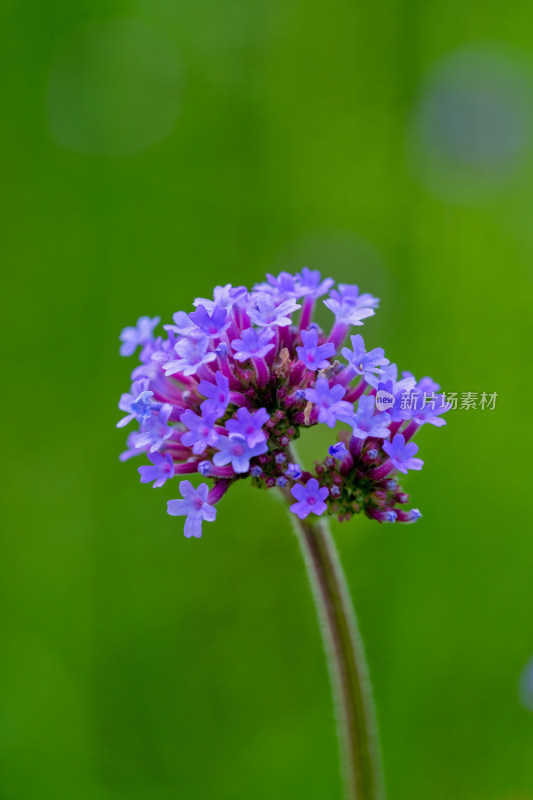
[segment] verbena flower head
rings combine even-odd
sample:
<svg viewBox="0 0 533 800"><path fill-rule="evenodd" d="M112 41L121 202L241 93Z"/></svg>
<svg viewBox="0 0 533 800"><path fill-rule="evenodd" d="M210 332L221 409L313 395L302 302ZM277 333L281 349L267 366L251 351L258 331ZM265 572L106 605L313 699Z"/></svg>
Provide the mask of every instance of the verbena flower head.
<svg viewBox="0 0 533 800"><path fill-rule="evenodd" d="M296 275L284 272L252 287L216 286L212 298L195 298L193 310L176 312L158 337L154 332L160 318L141 317L136 326L123 329L121 355L132 356L138 347L140 364L133 370L131 390L122 395L118 407L126 414L117 425L138 424L138 431L130 434L121 460L143 455L150 463L139 468L141 481L157 488L175 485L174 476L200 476L206 480L195 487L188 479L179 482L180 499L168 501L168 514L185 517L185 536L201 537L202 523L215 521L216 505L235 482L249 478L256 488L282 490L291 501L291 511L301 519L330 513L343 522L359 511L381 522L415 522L421 515L418 509L404 509L409 499L398 482L399 473L423 468L417 445L410 440L422 424L445 425L443 415L449 408L436 383L426 376L417 383L412 373L399 373L380 348L367 349L361 334L349 335L351 326L361 326L380 304L371 294L360 294L358 287L342 284L333 289L334 281L306 268ZM332 430L330 449L311 471L302 468L290 447L304 429L323 424ZM330 328L322 330L312 318L316 302L322 302L332 313Z"/></svg>

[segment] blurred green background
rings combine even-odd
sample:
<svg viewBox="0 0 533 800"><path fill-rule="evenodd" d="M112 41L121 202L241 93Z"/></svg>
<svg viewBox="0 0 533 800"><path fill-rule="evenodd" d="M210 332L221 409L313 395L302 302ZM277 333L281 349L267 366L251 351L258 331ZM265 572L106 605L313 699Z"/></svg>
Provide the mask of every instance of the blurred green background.
<svg viewBox="0 0 533 800"><path fill-rule="evenodd" d="M140 486L135 462L118 463L126 434L114 428L133 363L118 357L118 333L144 313L169 318L218 283L253 283L269 271L307 266L381 296L381 310L364 327L365 340L417 375L432 374L448 391L499 392L495 410L452 411L447 428L423 430L418 439L427 468L405 482L425 517L414 527L382 526L360 518L333 528L356 603L374 682L390 800L531 800L533 796L533 716L518 701L519 674L533 651L533 604L529 419L533 235L532 6L524 2L357 2L114 0L8 2L2 5L2 222L5 384L0 687L0 797L4 800L231 800L340 797L337 752L326 665L298 547L281 505L247 485L234 487L200 541L183 539L181 522L164 513L177 488Z"/></svg>

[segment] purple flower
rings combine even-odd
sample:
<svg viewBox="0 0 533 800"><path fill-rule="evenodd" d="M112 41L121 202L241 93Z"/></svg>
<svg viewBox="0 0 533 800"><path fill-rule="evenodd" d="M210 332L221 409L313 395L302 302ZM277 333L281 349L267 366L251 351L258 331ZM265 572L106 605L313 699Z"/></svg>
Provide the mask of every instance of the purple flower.
<svg viewBox="0 0 533 800"><path fill-rule="evenodd" d="M447 424L446 420L442 419L440 415L447 412L451 409L451 404L445 402L445 395L436 395L434 399L430 399L426 404L421 406L420 402L415 404L416 407L413 413L413 420L420 425L427 423L440 427Z"/></svg>
<svg viewBox="0 0 533 800"><path fill-rule="evenodd" d="M131 412L135 415L136 419L142 424L150 417L153 412L160 409L162 404L160 403L154 403L151 399L153 395L153 391L144 391L137 397L135 401L131 403L130 408Z"/></svg>
<svg viewBox="0 0 533 800"><path fill-rule="evenodd" d="M379 299L368 293L360 294L359 293L358 285L338 284L338 290L332 290L329 296L340 302L351 303L358 307L367 307L375 309L379 306Z"/></svg>
<svg viewBox="0 0 533 800"><path fill-rule="evenodd" d="M232 349L235 351L235 359L241 363L253 357L264 358L275 346L272 340L275 335L274 331L267 327L259 332L252 328L247 328L241 332L241 339L236 339L231 342Z"/></svg>
<svg viewBox="0 0 533 800"><path fill-rule="evenodd" d="M139 355L140 364L149 365L152 360L156 360L162 349L167 348L169 353L171 352L168 340L164 340L162 336L157 336L157 337L145 343L142 348Z"/></svg>
<svg viewBox="0 0 533 800"><path fill-rule="evenodd" d="M310 478L305 487L301 484L295 484L291 489L291 494L298 501L290 506L290 510L301 519L305 519L311 512L318 516L322 514L327 510L327 506L324 501L330 492L327 487L320 488L318 480L314 478Z"/></svg>
<svg viewBox="0 0 533 800"><path fill-rule="evenodd" d="M218 357L227 362L229 351L228 345L224 341L220 341L217 345L214 350Z"/></svg>
<svg viewBox="0 0 533 800"><path fill-rule="evenodd" d="M414 470L421 470L424 462L419 458L414 457L420 447L413 442L405 443L405 437L401 434L396 434L391 442L387 441L383 442L383 449L396 469L405 474L409 469Z"/></svg>
<svg viewBox="0 0 533 800"><path fill-rule="evenodd" d="M217 512L215 508L207 502L209 488L207 484L201 483L196 490L189 480L180 481L179 489L184 499L171 500L167 502L167 512L173 516L186 516L184 531L185 537L189 538L192 537L201 538L202 534L202 520L210 522L215 520Z"/></svg>
<svg viewBox="0 0 533 800"><path fill-rule="evenodd" d="M429 376L425 376L416 383L416 391L417 391L423 394L431 394L439 391L440 385L431 378ZM405 372L401 374L405 377L413 377L411 373Z"/></svg>
<svg viewBox="0 0 533 800"><path fill-rule="evenodd" d="M366 351L363 337L359 334L351 336L352 350L347 347L342 348L342 354L356 373L366 379L368 374L381 374L383 371L381 367L388 364L389 360L384 355L384 350L381 348L375 348L370 351Z"/></svg>
<svg viewBox="0 0 533 800"><path fill-rule="evenodd" d="M168 361L174 354L174 346L176 342L176 337L174 331L169 329L167 332L168 339L163 339L162 335L144 346L141 352L141 361L144 365L153 367L156 366L153 362L160 362ZM157 363L157 368L149 377L158 372L160 364ZM164 325L163 328L172 328L175 326L168 326ZM133 374L140 369L137 367Z"/></svg>
<svg viewBox="0 0 533 800"><path fill-rule="evenodd" d="M146 390L149 384L149 379L143 378L133 382L130 392L122 394L118 406L120 410L126 412L127 416L121 419L116 425L117 428L122 428L137 417L137 411L132 409L132 404L145 401L149 403L149 399L154 393Z"/></svg>
<svg viewBox="0 0 533 800"><path fill-rule="evenodd" d="M202 380L198 386L198 390L200 394L207 398L201 405L202 411L211 412L216 414L215 419L217 419L225 414L228 405L230 401L229 379L218 370L215 374L215 384L206 380Z"/></svg>
<svg viewBox="0 0 533 800"><path fill-rule="evenodd" d="M154 481L153 488L157 488L162 487L169 478L173 477L174 473L174 461L169 453L162 454L155 452L148 454L148 458L151 462L153 466L144 465L138 468L141 478L141 483L146 483Z"/></svg>
<svg viewBox="0 0 533 800"><path fill-rule="evenodd" d="M387 364L383 366L380 374L367 373L365 376L365 381L376 390L379 383L384 383L392 380L393 389L391 393L395 395L401 392L409 391L414 387L416 382L414 377L410 376L406 373L402 373L402 379L398 381L398 369L396 364Z"/></svg>
<svg viewBox="0 0 533 800"><path fill-rule="evenodd" d="M119 461L123 462L133 457L140 455L148 450L148 445L137 447L136 443L139 434L133 431L128 435L127 442L127 447L126 451L122 452L119 457Z"/></svg>
<svg viewBox="0 0 533 800"><path fill-rule="evenodd" d="M215 287L212 300L204 298L196 298L194 301L194 307L203 306L211 313L215 307L230 308L239 300L244 298L247 294L247 290L245 286L233 287L229 283L224 286L219 286Z"/></svg>
<svg viewBox="0 0 533 800"><path fill-rule="evenodd" d="M349 451L347 450L346 445L342 442L338 442L328 447L328 453L335 458L339 460L343 460L347 456L349 455Z"/></svg>
<svg viewBox="0 0 533 800"><path fill-rule="evenodd" d="M339 291L332 290L328 299L322 302L334 313L337 323L348 325L363 325L362 320L370 316L374 315L374 309L380 303L378 299L369 294L359 295L358 287L343 284L339 284Z"/></svg>
<svg viewBox="0 0 533 800"><path fill-rule="evenodd" d="M285 473L290 479L295 480L299 480L302 475L302 469L298 464L294 463L289 463L285 471Z"/></svg>
<svg viewBox="0 0 533 800"><path fill-rule="evenodd" d="M130 326L123 329L119 337L122 342L120 349L120 355L125 356L131 356L139 345L144 345L153 339L153 331L160 321L160 317L152 318L145 316L139 318L135 327Z"/></svg>
<svg viewBox="0 0 533 800"><path fill-rule="evenodd" d="M318 421L327 425L328 427L333 428L338 420L349 424L353 424L353 404L342 400L346 392L346 388L339 384L330 387L328 382L325 377L321 376L317 380L314 388L305 389L305 398L317 406L319 410Z"/></svg>
<svg viewBox="0 0 533 800"><path fill-rule="evenodd" d="M317 329L313 328L307 331L302 330L301 335L303 347L296 347L296 351L300 360L305 363L308 369L313 371L326 368L330 365L328 359L335 355L336 350L335 346L331 341L318 346L318 334Z"/></svg>
<svg viewBox="0 0 533 800"><path fill-rule="evenodd" d="M174 429L168 425L168 419L172 410L172 405L168 404L164 404L159 411L152 414L145 420L141 428L141 432L135 437L136 447L150 446L150 452L156 452L173 433Z"/></svg>
<svg viewBox="0 0 533 800"><path fill-rule="evenodd" d="M227 420L225 428L232 434L236 434L244 438L248 446L252 448L258 444L266 442L266 438L265 434L262 430L262 426L269 420L269 416L265 408L261 408L252 414L246 407L240 407L237 412L237 419L231 419Z"/></svg>
<svg viewBox="0 0 533 800"><path fill-rule="evenodd" d="M188 447L192 447L193 453L197 455L203 453L206 448L215 446L219 437L214 427L217 412L203 411L201 417L195 414L192 410L188 409L181 416L179 420L190 430L182 435L181 442Z"/></svg>
<svg viewBox="0 0 533 800"><path fill-rule="evenodd" d="M209 340L207 336L202 336L195 341L184 338L179 340L174 347L175 351L180 357L179 359L170 361L164 364L165 374L167 376L180 372L185 376L189 376L195 374L200 366L208 363L216 359L216 354L210 350L208 353Z"/></svg>
<svg viewBox="0 0 533 800"><path fill-rule="evenodd" d="M413 412L403 400L404 395L403 391L394 392L394 384L391 379L386 382L380 382L377 384L376 403L376 408L380 411L387 411L392 422L400 422L411 418Z"/></svg>
<svg viewBox="0 0 533 800"><path fill-rule="evenodd" d="M366 439L367 437L386 438L391 434L387 427L390 423L390 416L385 412L374 415L375 397L371 396L362 395L359 400L358 405L353 421L353 436L359 439Z"/></svg>
<svg viewBox="0 0 533 800"><path fill-rule="evenodd" d="M271 296L265 293L260 293L252 297L251 304L248 310L249 317L253 323L261 327L265 327L275 325L282 327L289 326L291 323L290 315L301 306L291 299L286 300L276 306Z"/></svg>
<svg viewBox="0 0 533 800"><path fill-rule="evenodd" d="M304 266L301 272L293 275L283 270L277 277L267 273L267 283L256 284L253 288L257 291L269 294L275 293L278 298L296 298L307 297L311 299L315 299L326 293L334 283L333 279L328 278L322 281L321 276L319 271L313 271Z"/></svg>
<svg viewBox="0 0 533 800"><path fill-rule="evenodd" d="M362 320L370 316L374 315L373 309L365 307L360 308L350 303L343 302L339 302L333 299L324 300L325 305L334 313L337 322L342 324L358 326L363 324Z"/></svg>
<svg viewBox="0 0 533 800"><path fill-rule="evenodd" d="M380 522L393 523L397 521L397 512L393 509L387 509L385 510L379 510L374 513L374 518Z"/></svg>
<svg viewBox="0 0 533 800"><path fill-rule="evenodd" d="M190 337L194 337L199 335L198 326L192 321L187 313L183 311L178 311L173 314L173 318L174 324L167 324L162 327L168 332L172 332L181 336Z"/></svg>
<svg viewBox="0 0 533 800"><path fill-rule="evenodd" d="M209 339L218 336L229 327L231 321L226 318L228 317L226 309L222 307L214 305L210 312L203 305L199 305L195 311L189 314L189 318L197 327L200 335L206 335Z"/></svg>
<svg viewBox="0 0 533 800"><path fill-rule="evenodd" d="M259 442L252 447L249 446L246 440L242 435L230 434L228 437L220 436L216 445L219 451L214 455L213 462L216 466L223 466L231 464L235 473L241 474L249 472L251 458L267 452L268 448L266 441Z"/></svg>
<svg viewBox="0 0 533 800"><path fill-rule="evenodd" d="M276 277L267 273L267 281L270 286L264 288L271 291L270 287L274 288L280 297L291 298L296 298L300 296L299 289L297 283L297 277L287 272L283 271Z"/></svg>
<svg viewBox="0 0 533 800"><path fill-rule="evenodd" d="M306 267L303 267L300 273L296 275L299 298L305 296L316 299L328 292L334 283L333 279L329 278L321 280L321 273L317 270L313 271Z"/></svg>

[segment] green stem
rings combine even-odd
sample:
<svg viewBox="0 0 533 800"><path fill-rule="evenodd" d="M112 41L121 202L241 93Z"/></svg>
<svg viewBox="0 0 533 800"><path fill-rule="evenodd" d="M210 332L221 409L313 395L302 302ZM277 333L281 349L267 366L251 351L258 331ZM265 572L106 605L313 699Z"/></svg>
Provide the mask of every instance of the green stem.
<svg viewBox="0 0 533 800"><path fill-rule="evenodd" d="M292 514L293 519L307 568L321 626L332 684L337 716L338 734L344 774L346 800L382 800L384 793L375 713L363 647L358 629L357 622L346 581L333 540L324 521L300 520Z"/></svg>

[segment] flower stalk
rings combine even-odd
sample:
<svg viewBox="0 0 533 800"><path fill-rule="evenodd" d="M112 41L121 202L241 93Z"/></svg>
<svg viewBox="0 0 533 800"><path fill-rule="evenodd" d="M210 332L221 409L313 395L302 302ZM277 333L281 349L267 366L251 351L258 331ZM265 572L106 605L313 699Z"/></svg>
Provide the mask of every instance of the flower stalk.
<svg viewBox="0 0 533 800"><path fill-rule="evenodd" d="M332 538L325 520L303 520L291 515L305 562L317 610L326 652L336 711L338 734L344 778L345 800L384 800L384 786L375 712L365 656L355 614L343 570Z"/></svg>

